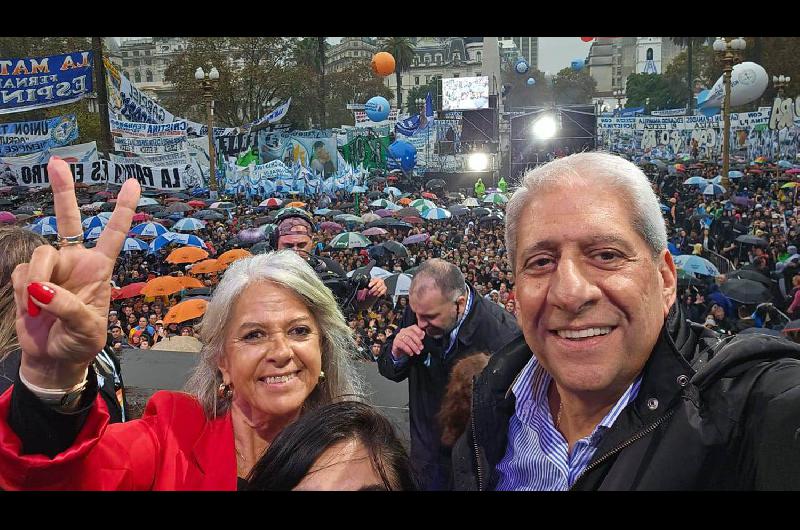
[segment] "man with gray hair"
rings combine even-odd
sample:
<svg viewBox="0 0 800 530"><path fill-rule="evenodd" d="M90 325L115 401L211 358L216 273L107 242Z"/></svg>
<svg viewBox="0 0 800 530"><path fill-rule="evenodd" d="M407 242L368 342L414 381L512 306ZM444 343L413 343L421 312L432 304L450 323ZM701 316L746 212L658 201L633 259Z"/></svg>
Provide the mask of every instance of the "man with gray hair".
<svg viewBox="0 0 800 530"><path fill-rule="evenodd" d="M784 339L762 334L743 335L725 342L705 327L688 322L676 301L676 268L668 250L665 226L656 197L645 175L632 163L610 154L591 152L561 158L529 172L507 206L506 245L514 272L517 316L523 335L494 355L473 386L472 422L453 450L455 489L503 490L800 489L800 456L797 439L800 422L800 347Z"/></svg>
<svg viewBox="0 0 800 530"><path fill-rule="evenodd" d="M458 267L441 259L429 259L419 266L409 289L409 305L403 318L402 327L385 345L378 360L380 374L398 383L408 378L411 431L411 458L425 488L429 490L449 489L450 485L450 449L441 445L441 429L436 419L449 378L452 366L460 359L479 351L490 353L496 351L520 333L514 317L499 306L483 299L465 280Z"/></svg>

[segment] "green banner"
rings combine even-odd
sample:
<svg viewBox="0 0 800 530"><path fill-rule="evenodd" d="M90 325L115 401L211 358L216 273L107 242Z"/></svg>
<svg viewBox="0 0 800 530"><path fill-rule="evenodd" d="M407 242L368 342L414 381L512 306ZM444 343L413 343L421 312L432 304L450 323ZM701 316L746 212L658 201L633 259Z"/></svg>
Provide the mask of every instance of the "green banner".
<svg viewBox="0 0 800 530"><path fill-rule="evenodd" d="M354 167L361 165L368 170L377 168L382 169L386 169L386 159L389 146L391 142L389 136L357 136L347 143L339 147L339 151L346 162Z"/></svg>

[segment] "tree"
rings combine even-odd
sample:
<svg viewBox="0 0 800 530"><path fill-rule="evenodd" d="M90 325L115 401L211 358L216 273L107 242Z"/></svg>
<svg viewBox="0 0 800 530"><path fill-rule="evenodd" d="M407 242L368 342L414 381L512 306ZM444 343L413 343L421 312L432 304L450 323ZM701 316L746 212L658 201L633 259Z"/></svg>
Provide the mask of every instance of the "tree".
<svg viewBox="0 0 800 530"><path fill-rule="evenodd" d="M328 98L325 104L328 109L328 122L333 125L354 125L354 116L352 111L346 108L347 104L352 102L364 103L373 96L381 96L391 100L395 95L383 82L381 78L375 76L371 69L369 60L363 59L354 62L345 67L342 71L330 73L326 77L328 83L327 88Z"/></svg>
<svg viewBox="0 0 800 530"><path fill-rule="evenodd" d="M432 101L435 107L437 99L439 82L438 77L434 76L427 84L415 86L410 89L407 95L406 112L410 115L418 114L419 110L416 101L418 98L424 100L429 92L431 95Z"/></svg>
<svg viewBox="0 0 800 530"><path fill-rule="evenodd" d="M397 88L397 108L402 109L402 94L401 89L402 77L402 73L408 70L413 62L414 54L414 50L410 40L405 37L391 37L383 40L380 45L382 50L391 54L395 60L395 72Z"/></svg>
<svg viewBox="0 0 800 530"><path fill-rule="evenodd" d="M287 68L291 58L291 48L284 37L193 37L188 40L187 49L176 57L165 73L165 79L173 84L174 92L165 96L162 104L174 114L202 122L206 121L205 107L202 103L202 91L194 77L195 68L202 67L207 73L213 64L221 74L214 91L215 113L218 125L234 127L252 122L264 114L270 102L287 99L292 94L293 86L297 79Z"/></svg>
<svg viewBox="0 0 800 530"><path fill-rule="evenodd" d="M551 104L553 101L553 95L552 84L545 78L545 74L538 70L534 69L525 74L519 74L513 69L513 65L509 65L502 73L503 84L505 88L504 105L505 108L542 106ZM527 80L532 77L536 83L533 85L528 85Z"/></svg>
<svg viewBox="0 0 800 530"><path fill-rule="evenodd" d="M596 82L589 74L586 68L576 71L569 67L563 69L557 73L553 80L555 99L556 104L590 104L596 87Z"/></svg>
<svg viewBox="0 0 800 530"><path fill-rule="evenodd" d="M670 39L675 45L687 48L687 59L686 63L687 67L687 77L688 97L686 107L690 115L693 108L694 102L694 80L693 73L694 69L693 60L693 49L697 46L701 46L708 41L708 37L669 37Z"/></svg>
<svg viewBox="0 0 800 530"><path fill-rule="evenodd" d="M674 95L669 84L663 75L642 73L643 74L630 74L627 79L626 84L626 107L637 107L646 106L650 109L661 109L672 108L681 104L682 99Z"/></svg>

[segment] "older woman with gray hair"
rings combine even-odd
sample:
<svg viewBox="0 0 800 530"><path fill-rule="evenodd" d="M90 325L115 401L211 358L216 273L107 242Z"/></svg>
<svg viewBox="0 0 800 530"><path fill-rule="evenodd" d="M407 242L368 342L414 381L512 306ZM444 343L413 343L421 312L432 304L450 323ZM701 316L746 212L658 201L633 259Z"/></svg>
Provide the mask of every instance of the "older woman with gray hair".
<svg viewBox="0 0 800 530"><path fill-rule="evenodd" d="M54 193L60 248L38 247L29 263L18 266L12 277L17 307L17 332L22 350L22 364L14 388L0 399L0 489L29 489L233 490L241 488L251 468L281 430L308 410L361 393L361 385L349 358L354 346L352 335L331 293L303 260L290 251L261 255L233 263L219 285L201 324L202 358L184 393L158 392L150 400L141 420L108 426L108 415L102 401L97 399L97 380L87 366L106 337L104 324L110 300L109 276L128 230L141 192L136 180L127 180L120 193L115 211L93 250L79 245L80 223L70 168L61 160L51 160L48 167Z"/></svg>

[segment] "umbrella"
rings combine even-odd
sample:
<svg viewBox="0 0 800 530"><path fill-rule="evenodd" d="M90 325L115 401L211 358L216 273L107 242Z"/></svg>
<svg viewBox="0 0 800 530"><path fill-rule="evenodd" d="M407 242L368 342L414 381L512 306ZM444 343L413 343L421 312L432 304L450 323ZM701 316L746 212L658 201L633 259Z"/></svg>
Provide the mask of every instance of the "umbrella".
<svg viewBox="0 0 800 530"><path fill-rule="evenodd" d="M424 221L419 217L407 216L409 217L403 217L402 219L403 221L412 225L420 225L424 223Z"/></svg>
<svg viewBox="0 0 800 530"><path fill-rule="evenodd" d="M490 214L493 212L487 208L479 207L481 208L476 208L472 210L472 214L479 216L485 216Z"/></svg>
<svg viewBox="0 0 800 530"><path fill-rule="evenodd" d="M330 213L333 210L331 210L327 208L320 208L315 210L314 210L313 214L316 215L324 216Z"/></svg>
<svg viewBox="0 0 800 530"><path fill-rule="evenodd" d="M254 255L263 253L270 252L272 249L268 242L265 241L255 244L250 250Z"/></svg>
<svg viewBox="0 0 800 530"><path fill-rule="evenodd" d="M279 198L268 198L260 203L259 206L263 207L272 208L278 208L283 204L283 200Z"/></svg>
<svg viewBox="0 0 800 530"><path fill-rule="evenodd" d="M116 300L132 298L141 295L141 290L146 284L146 282L139 282L125 285L120 289L112 289L112 300Z"/></svg>
<svg viewBox="0 0 800 530"><path fill-rule="evenodd" d="M228 265L223 263L216 259L205 259L207 260L200 261L191 266L190 273L193 274L207 274L221 271L226 269Z"/></svg>
<svg viewBox="0 0 800 530"><path fill-rule="evenodd" d="M193 217L199 219L208 221L211 220L222 220L226 219L225 215L218 212L214 212L209 210L203 210L194 214Z"/></svg>
<svg viewBox="0 0 800 530"><path fill-rule="evenodd" d="M206 207L206 203L204 201L196 200L192 200L187 202L188 205L194 208L201 208L201 209Z"/></svg>
<svg viewBox="0 0 800 530"><path fill-rule="evenodd" d="M746 279L758 282L771 289L773 283L771 279L756 271L752 270L748 270L736 270L725 274L726 278L731 279Z"/></svg>
<svg viewBox="0 0 800 530"><path fill-rule="evenodd" d="M104 227L108 223L108 219L104 217L95 216L90 216L83 220L82 225L85 230L89 230L98 227Z"/></svg>
<svg viewBox="0 0 800 530"><path fill-rule="evenodd" d="M38 220L35 224L40 225L48 225L52 227L53 228L57 229L57 221L56 217L52 216L47 216Z"/></svg>
<svg viewBox="0 0 800 530"><path fill-rule="evenodd" d="M344 230L343 226L337 223L330 221L326 221L319 224L320 229L324 232L338 233Z"/></svg>
<svg viewBox="0 0 800 530"><path fill-rule="evenodd" d="M408 295L412 279L410 275L402 273L396 273L384 279L387 290L387 295L395 297L400 296Z"/></svg>
<svg viewBox="0 0 800 530"><path fill-rule="evenodd" d="M93 200L101 201L108 198L113 198L115 194L113 192L107 191L102 191L95 193L93 197Z"/></svg>
<svg viewBox="0 0 800 530"><path fill-rule="evenodd" d="M245 249L232 249L221 254L217 259L224 264L229 265L238 260L250 257L253 254Z"/></svg>
<svg viewBox="0 0 800 530"><path fill-rule="evenodd" d="M216 202L212 203L209 207L209 209L235 209L236 207L234 203L221 201L222 202Z"/></svg>
<svg viewBox="0 0 800 530"><path fill-rule="evenodd" d="M186 246L188 247L181 247L174 250L167 256L166 261L173 264L186 263L194 263L207 258L209 254L204 250L199 248Z"/></svg>
<svg viewBox="0 0 800 530"><path fill-rule="evenodd" d="M428 192L423 192L421 195L423 198L433 200L439 199L438 198L435 194Z"/></svg>
<svg viewBox="0 0 800 530"><path fill-rule="evenodd" d="M189 234L177 233L172 232L172 242L176 242L181 244L187 246L197 247L201 249L205 249L206 247L205 242L200 238L194 235Z"/></svg>
<svg viewBox="0 0 800 530"><path fill-rule="evenodd" d="M421 211L427 209L434 208L437 206L432 201L425 199L417 199L410 203L409 207L415 208Z"/></svg>
<svg viewBox="0 0 800 530"><path fill-rule="evenodd" d="M460 205L454 205L449 208L450 213L455 217L459 217L462 216L467 215L471 212L465 207L461 207Z"/></svg>
<svg viewBox="0 0 800 530"><path fill-rule="evenodd" d="M145 213L141 212L140 212L136 213L133 217L131 221L139 223L145 222L151 219L151 216Z"/></svg>
<svg viewBox="0 0 800 530"><path fill-rule="evenodd" d="M781 160L777 162L777 166L783 169L789 169L793 167L792 163L787 160Z"/></svg>
<svg viewBox="0 0 800 530"><path fill-rule="evenodd" d="M443 208L436 207L424 211L422 215L423 218L429 220L437 220L448 219L452 217L452 213L450 211Z"/></svg>
<svg viewBox="0 0 800 530"><path fill-rule="evenodd" d="M745 235L738 236L735 240L741 243L765 247L769 244L765 239L750 235L745 234Z"/></svg>
<svg viewBox="0 0 800 530"><path fill-rule="evenodd" d="M104 227L102 226L98 226L86 231L84 234L84 240L91 240L98 239L100 236Z"/></svg>
<svg viewBox="0 0 800 530"><path fill-rule="evenodd" d="M206 225L205 221L189 217L190 218L185 218L175 223L172 230L185 231L191 231L203 229Z"/></svg>
<svg viewBox="0 0 800 530"><path fill-rule="evenodd" d="M384 248L391 253L397 256L404 257L408 257L409 255L407 248L403 245L395 241L386 241L377 246Z"/></svg>
<svg viewBox="0 0 800 530"><path fill-rule="evenodd" d="M720 290L724 295L732 300L745 304L756 304L770 301L771 297L770 290L764 285L756 281L745 279L732 279L725 282L720 286Z"/></svg>
<svg viewBox="0 0 800 530"><path fill-rule="evenodd" d="M249 228L239 232L237 235L239 241L246 246L249 246L261 241L264 241L267 237L263 229L259 228Z"/></svg>
<svg viewBox="0 0 800 530"><path fill-rule="evenodd" d="M464 206L469 207L476 207L480 206L480 205L477 199L473 197L469 197L464 200L461 204Z"/></svg>
<svg viewBox="0 0 800 530"><path fill-rule="evenodd" d="M15 215L11 213L6 211L2 211L1 213L0 211L0 223L14 223L18 220L17 219Z"/></svg>
<svg viewBox="0 0 800 530"><path fill-rule="evenodd" d="M388 209L380 209L373 212L377 215L382 218L387 217L389 217L393 215L394 210Z"/></svg>
<svg viewBox="0 0 800 530"><path fill-rule="evenodd" d="M398 188L391 186L387 187L382 191L388 195L400 196L402 192Z"/></svg>
<svg viewBox="0 0 800 530"><path fill-rule="evenodd" d="M377 191L372 191L368 193L367 194L367 198L371 200L375 200L381 197L381 193Z"/></svg>
<svg viewBox="0 0 800 530"><path fill-rule="evenodd" d="M441 179L432 179L427 182L426 182L425 186L427 189L431 189L444 188L445 186L445 181Z"/></svg>
<svg viewBox="0 0 800 530"><path fill-rule="evenodd" d="M171 213L184 212L192 211L194 209L186 203L179 202L175 202L166 207L166 211Z"/></svg>
<svg viewBox="0 0 800 530"><path fill-rule="evenodd" d="M201 299L194 299L181 302L170 308L163 320L165 326L175 323L180 323L200 317L204 315L208 305L208 301Z"/></svg>
<svg viewBox="0 0 800 530"><path fill-rule="evenodd" d="M130 252L131 251L145 251L149 248L147 243L139 239L128 237L124 242L122 250Z"/></svg>
<svg viewBox="0 0 800 530"><path fill-rule="evenodd" d="M371 201L370 206L380 208L386 208L390 205L394 205L394 203L385 199L378 199L380 200Z"/></svg>
<svg viewBox="0 0 800 530"><path fill-rule="evenodd" d="M57 235L57 229L53 227L48 224L34 224L29 227L30 230L37 234L44 236Z"/></svg>
<svg viewBox="0 0 800 530"><path fill-rule="evenodd" d="M373 213L367 213L361 216L364 223L365 222L366 223L381 219L381 216L377 215Z"/></svg>
<svg viewBox="0 0 800 530"><path fill-rule="evenodd" d="M165 296L181 291L184 288L181 282L177 277L168 276L158 277L145 283L140 293L148 297Z"/></svg>
<svg viewBox="0 0 800 530"><path fill-rule="evenodd" d="M395 211L393 215L398 218L405 217L419 217L422 215L418 209L411 207L406 207Z"/></svg>
<svg viewBox="0 0 800 530"><path fill-rule="evenodd" d="M504 204L508 202L508 198L501 193L488 193L483 199L482 203Z"/></svg>
<svg viewBox="0 0 800 530"><path fill-rule="evenodd" d="M686 185L698 185L705 186L708 184L708 180L702 177L698 176L692 176L684 181L683 184Z"/></svg>
<svg viewBox="0 0 800 530"><path fill-rule="evenodd" d="M798 183L796 182L789 182L781 186L781 189L792 188L794 188L798 186Z"/></svg>
<svg viewBox="0 0 800 530"><path fill-rule="evenodd" d="M406 197L405 197L398 200L397 203L401 205L408 206L412 202L410 198Z"/></svg>
<svg viewBox="0 0 800 530"><path fill-rule="evenodd" d="M301 208L301 209L306 207L306 203L298 201L294 201L287 204L286 207L297 208Z"/></svg>
<svg viewBox="0 0 800 530"><path fill-rule="evenodd" d="M402 242L403 245L417 244L426 242L430 239L430 235L426 233L421 234L416 234L405 238Z"/></svg>
<svg viewBox="0 0 800 530"><path fill-rule="evenodd" d="M159 223L151 222L147 222L137 225L132 228L130 232L138 236L153 237L157 237L162 235L168 231L166 227Z"/></svg>
<svg viewBox="0 0 800 530"><path fill-rule="evenodd" d="M344 232L334 237L328 245L332 248L340 249L355 248L361 248L369 246L371 243L369 239L356 232Z"/></svg>
<svg viewBox="0 0 800 530"><path fill-rule="evenodd" d="M679 256L675 256L673 259L677 268L690 272L707 276L719 276L719 271L711 262L697 255L683 255Z"/></svg>
<svg viewBox="0 0 800 530"><path fill-rule="evenodd" d="M680 172L684 172L686 171L686 167L682 164L676 164L673 166L675 170Z"/></svg>
<svg viewBox="0 0 800 530"><path fill-rule="evenodd" d="M742 178L744 174L740 171L734 170L728 171L728 175L729 179L735 179Z"/></svg>
<svg viewBox="0 0 800 530"><path fill-rule="evenodd" d="M500 213L498 211L487 216L485 216L480 219L479 218L479 223L485 223L497 221L504 222L504 216Z"/></svg>
<svg viewBox="0 0 800 530"><path fill-rule="evenodd" d="M170 198L166 200L175 199L182 200L186 200L191 198L190 196L184 193L180 192L169 192Z"/></svg>
<svg viewBox="0 0 800 530"><path fill-rule="evenodd" d="M152 350L178 352L197 353L201 351L202 347L202 343L196 338L192 336L177 336L177 335L159 341L151 348Z"/></svg>
<svg viewBox="0 0 800 530"><path fill-rule="evenodd" d="M156 200L151 198L145 197L141 197L137 203L137 207L150 206L158 206L159 204L160 203Z"/></svg>
<svg viewBox="0 0 800 530"><path fill-rule="evenodd" d="M365 222L361 217L355 215L349 214L341 214L333 217L334 221L345 222L350 222L362 224Z"/></svg>
<svg viewBox="0 0 800 530"><path fill-rule="evenodd" d="M362 235L367 236L377 236L384 235L388 233L388 231L382 228L378 227L373 227L365 230L361 232Z"/></svg>
<svg viewBox="0 0 800 530"><path fill-rule="evenodd" d="M358 186L353 186L352 190L351 188L351 193L355 194L358 193L365 193L368 189L364 186L360 186L356 185Z"/></svg>
<svg viewBox="0 0 800 530"><path fill-rule="evenodd" d="M703 195L715 195L713 196L721 195L725 193L725 188L716 184L708 184L703 191Z"/></svg>
<svg viewBox="0 0 800 530"><path fill-rule="evenodd" d="M347 277L352 277L358 275L365 275L371 278L379 278L384 279L394 274L382 268L371 265L365 267L361 267L347 273Z"/></svg>
<svg viewBox="0 0 800 530"><path fill-rule="evenodd" d="M789 175L794 175L800 173L800 168L793 168L786 171L784 172ZM731 175L732 172L729 172L729 178L733 178Z"/></svg>
<svg viewBox="0 0 800 530"><path fill-rule="evenodd" d="M195 288L193 289L203 288L204 286L202 282L198 279L190 276L184 276L180 277L176 277L179 283L183 290L190 289Z"/></svg>
<svg viewBox="0 0 800 530"><path fill-rule="evenodd" d="M342 211L337 209L332 209L334 210L328 210L328 212L324 214L319 214L325 217L332 218L338 215L342 215L343 213Z"/></svg>
<svg viewBox="0 0 800 530"><path fill-rule="evenodd" d="M398 228L409 229L413 227L410 224L401 220L390 218L384 218L370 223L365 227L370 228L374 227L391 228Z"/></svg>

